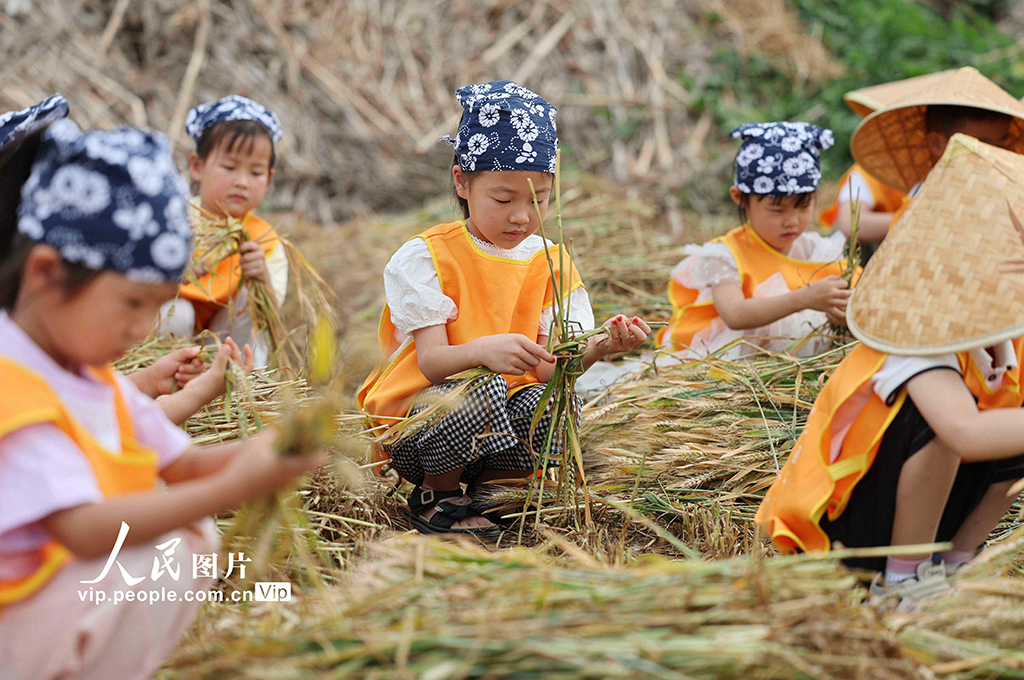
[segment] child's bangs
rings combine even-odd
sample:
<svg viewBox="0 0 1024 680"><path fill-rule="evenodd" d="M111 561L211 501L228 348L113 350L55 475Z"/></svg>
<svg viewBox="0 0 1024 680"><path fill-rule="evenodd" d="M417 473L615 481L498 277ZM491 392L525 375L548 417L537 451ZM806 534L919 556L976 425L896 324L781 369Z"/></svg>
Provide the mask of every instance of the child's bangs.
<svg viewBox="0 0 1024 680"><path fill-rule="evenodd" d="M770 201L773 206L790 206L796 208L802 208L810 206L817 191L812 191L788 195L767 195L751 194L757 197L759 201L766 199Z"/></svg>
<svg viewBox="0 0 1024 680"><path fill-rule="evenodd" d="M254 147L256 139L261 136L271 142L271 151L269 167L273 169L276 159L276 152L270 132L257 122L249 120L235 120L222 122L212 126L205 131L197 144L197 154L200 158L205 160L214 149L223 147L225 153L251 153Z"/></svg>

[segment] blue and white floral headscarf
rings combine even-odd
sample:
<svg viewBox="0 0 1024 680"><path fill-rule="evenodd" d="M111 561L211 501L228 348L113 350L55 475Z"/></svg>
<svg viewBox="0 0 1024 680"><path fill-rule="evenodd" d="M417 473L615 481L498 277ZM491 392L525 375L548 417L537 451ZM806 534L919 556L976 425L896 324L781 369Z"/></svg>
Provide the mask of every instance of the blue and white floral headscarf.
<svg viewBox="0 0 1024 680"><path fill-rule="evenodd" d="M55 123L45 131L29 176L22 188L18 216L18 231L31 239L53 246L65 260L95 270L112 270L144 283L178 282L191 255L191 230L187 212L188 188L173 163L165 136L132 128L93 131L83 135L75 124L66 120Z"/></svg>
<svg viewBox="0 0 1024 680"><path fill-rule="evenodd" d="M456 90L456 96L464 111L457 134L454 139L447 135L442 139L453 146L461 169L466 172L521 170L554 173L558 146L555 119L557 110L537 94L511 81L504 80L466 86Z"/></svg>
<svg viewBox="0 0 1024 680"><path fill-rule="evenodd" d="M57 93L42 101L23 110L8 112L0 115L0 149L3 149L23 136L30 133L39 127L67 117L69 112L68 102L61 94Z"/></svg>
<svg viewBox="0 0 1024 680"><path fill-rule="evenodd" d="M270 134L274 144L278 143L283 134L278 117L264 106L248 98L237 95L230 95L221 99L199 105L189 111L186 120L186 131L193 140L198 142L204 132L209 128L221 122L237 120L251 120L265 127Z"/></svg>
<svg viewBox="0 0 1024 680"><path fill-rule="evenodd" d="M833 131L803 122L767 122L741 125L730 133L733 138L744 139L735 161L735 185L741 192L762 195L785 196L816 191L820 178L820 151L830 148L834 144Z"/></svg>

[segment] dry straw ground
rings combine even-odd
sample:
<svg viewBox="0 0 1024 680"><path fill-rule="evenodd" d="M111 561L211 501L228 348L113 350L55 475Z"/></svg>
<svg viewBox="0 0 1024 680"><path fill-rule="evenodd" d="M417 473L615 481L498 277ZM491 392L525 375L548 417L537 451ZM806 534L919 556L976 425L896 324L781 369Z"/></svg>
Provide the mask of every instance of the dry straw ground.
<svg viewBox="0 0 1024 680"><path fill-rule="evenodd" d="M909 617L863 607L855 578L829 561L777 559L751 526L750 515L802 426L811 402L837 355L801 362L774 357L748 366L722 362L663 369L617 389L585 414L583 441L597 527L585 533L568 529L552 516L524 536L524 547L499 551L401 535L401 498L388 483L353 469L364 448L355 414L339 416L341 466L319 474L292 499L303 508L302 523L289 526L317 564L284 556L271 566L280 577L295 579L297 598L287 605L210 605L159 677L165 680L231 678L971 678L1024 677L1020 534L1009 521L996 533L1002 541L979 566L958 577L956 593ZM716 153L723 137L708 117L690 114L688 93L674 77L682 68L699 78L715 42L762 53L801 78L827 78L836 68L777 0L468 0L405 2L394 0L71 0L6 1L0 14L0 109L19 108L58 90L70 99L74 118L86 126L134 123L171 131L184 154L183 118L189 106L233 91L252 96L279 112L288 131L271 200L286 213L275 218L340 294L346 385L350 392L377 359L372 335L380 305L379 271L403 239L453 216L444 169L450 157L436 138L454 128L458 114L450 92L469 81L511 76L549 96L561 110L560 125L568 160L589 173L566 178L565 227L601 318L621 309L656 319L668 316L663 288L683 242L721 232L725 223L685 218L671 196L679 186L714 197L730 156ZM248 405L234 391L230 409L217 402L188 424L200 442L229 438L281 411L284 391L304 392L304 381L256 377ZM382 209L417 209L400 217L378 218L368 213ZM150 345L128 358L136 366L161 349Z"/></svg>
<svg viewBox="0 0 1024 680"><path fill-rule="evenodd" d="M559 126L568 164L638 187L665 213L677 235L695 238L670 192L685 187L696 194L717 195L717 181L729 160L705 167L726 140L707 114L692 114L690 93L678 82L681 71L699 80L707 74L712 53L719 45L763 53L800 79L820 80L837 72L819 43L810 38L780 0L258 0L6 0L0 7L0 52L5 66L0 81L0 110L22 108L58 90L70 100L72 116L84 126L143 125L169 132L184 152L190 142L181 129L189 106L234 92L258 99L280 115L286 134L280 148L278 176L270 200L276 209L301 211L312 223L329 224L367 211L410 209L448 189L444 167L451 154L438 137L454 130L460 113L452 95L456 87L472 82L510 77L547 96L560 109Z"/></svg>
<svg viewBox="0 0 1024 680"><path fill-rule="evenodd" d="M295 526L322 561L315 570L293 556L274 565L278 575L300 584L295 601L287 605L210 605L160 676L163 680L190 678L659 678L925 678L1021 677L1021 554L1024 538L1009 520L996 533L1001 542L983 564L959 577L956 594L909 616L867 608L856 578L830 561L779 559L751 526L751 514L802 428L817 391L842 354L836 353L802 361L775 356L744 364L721 361L657 368L615 389L584 412L583 444L597 528L582 532L549 515L538 529L531 524L519 549L514 534L506 534L498 550L407 536L398 514L404 503L387 482L352 472L352 466L319 474L295 499L305 508L306 526ZM651 212L592 178L574 177L566 181L566 231L573 236L588 281L603 309L636 308L653 317L666 312L658 291L678 255L650 228ZM353 377L361 377L353 347L366 346L380 301L373 276L361 284L342 266L328 275L363 321L349 324L346 355ZM350 256L386 260L391 244L447 211L446 203L415 215L340 225L337 232L363 236L371 246ZM316 249L319 233L299 226L294 238L316 264L329 265L331 249ZM232 428L217 403L193 423L193 431L224 433ZM257 400L267 419L280 408L270 384ZM359 417L348 412L338 420L342 433L356 435ZM341 456L358 459L362 446L349 444ZM616 253L631 251L618 268Z"/></svg>

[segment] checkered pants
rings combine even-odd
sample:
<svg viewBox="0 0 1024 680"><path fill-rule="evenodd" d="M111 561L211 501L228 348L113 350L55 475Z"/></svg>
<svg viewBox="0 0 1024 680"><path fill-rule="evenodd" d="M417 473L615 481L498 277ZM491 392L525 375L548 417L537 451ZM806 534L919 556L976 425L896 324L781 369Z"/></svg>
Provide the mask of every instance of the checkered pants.
<svg viewBox="0 0 1024 680"><path fill-rule="evenodd" d="M390 457L392 465L403 478L414 484L422 482L424 475L442 475L464 466L461 482L471 483L484 468L502 470L534 470L535 461L526 444L534 412L546 385L537 384L519 389L510 396L507 383L499 374L484 385L467 393L455 409L415 435L394 445L384 447ZM418 394L410 410L410 416L423 410L458 384L454 381L429 386ZM550 421L550 411L539 422L533 436L532 447L535 452L542 452ZM576 413L582 408L582 398L574 396ZM556 444L554 454L560 456L561 448Z"/></svg>

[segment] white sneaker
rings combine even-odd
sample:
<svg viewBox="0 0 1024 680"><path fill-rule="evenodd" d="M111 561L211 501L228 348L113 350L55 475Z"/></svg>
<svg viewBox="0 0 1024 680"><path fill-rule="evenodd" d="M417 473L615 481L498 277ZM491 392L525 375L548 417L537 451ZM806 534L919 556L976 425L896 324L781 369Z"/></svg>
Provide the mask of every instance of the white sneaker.
<svg viewBox="0 0 1024 680"><path fill-rule="evenodd" d="M876 575L869 588L870 597L869 601L872 606L882 606L896 601L895 611L907 613L917 611L921 602L952 593L952 589L947 580L947 572L943 562L934 563L927 559L917 566L916 575L891 586L882 584L883 572Z"/></svg>

